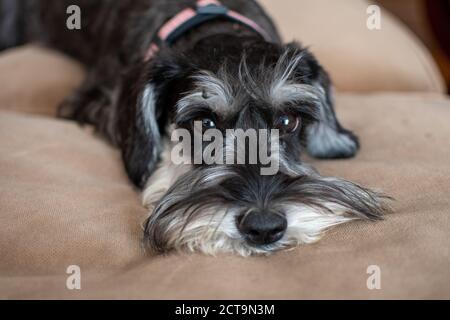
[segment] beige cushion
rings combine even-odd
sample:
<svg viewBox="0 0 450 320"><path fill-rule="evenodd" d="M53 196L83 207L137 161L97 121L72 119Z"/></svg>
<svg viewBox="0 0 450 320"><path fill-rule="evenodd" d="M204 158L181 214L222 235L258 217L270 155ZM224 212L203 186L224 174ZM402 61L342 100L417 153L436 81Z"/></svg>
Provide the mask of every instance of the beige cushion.
<svg viewBox="0 0 450 320"><path fill-rule="evenodd" d="M444 92L445 88L443 80L430 54L421 42L398 20L383 9L381 30L370 31L366 25L366 21L369 16L366 12L370 2L362 0L347 0L343 1L329 0L285 0L281 1L267 0L259 0L274 18L283 36L286 41L299 40L312 50L330 73L338 89L346 91L358 92L377 91L415 91Z"/></svg>
<svg viewBox="0 0 450 320"><path fill-rule="evenodd" d="M63 55L44 48L33 46L27 46L19 49L12 49L1 54L0 65L0 98L2 103L1 108L5 110L13 110L45 115L54 115L56 110L55 106L59 104L67 93L75 89L85 76L83 68L79 63L77 63Z"/></svg>
<svg viewBox="0 0 450 320"><path fill-rule="evenodd" d="M41 116L54 113L55 105L48 102L46 109L37 102L49 95L54 95L51 101L60 101L70 88L56 91L41 87L44 82L51 87L74 81L79 77L78 66L67 61L52 68L62 57L56 53L26 50L28 56L25 61L18 59L23 52L19 49L14 56L0 58L0 81L17 76L4 60L11 59L30 66L21 77L28 82L25 89L20 80L9 90L13 92L26 91L26 98L12 99L8 91L0 94L0 149L0 298L222 298L446 298L450 298L449 237L450 222L448 211L450 204L450 126L450 100L438 94L405 94L339 95L337 101L339 114L345 125L355 130L361 138L362 150L356 159L341 161L314 161L314 165L326 174L347 178L371 187L383 190L398 200L392 204L395 212L384 221L376 223L357 222L332 229L320 243L267 257L240 258L233 256L208 257L196 254L172 254L165 256L147 256L141 246L141 224L147 213L140 203L140 195L133 190L124 173L119 153L93 134L89 128L83 129L70 122ZM66 290L66 270L69 265L81 266L81 291ZM378 265L381 269L381 290L367 290L368 265ZM27 114L13 110L31 110L36 106L40 115ZM51 62L47 67L51 72L42 72L41 64ZM35 81L26 80L30 73Z"/></svg>

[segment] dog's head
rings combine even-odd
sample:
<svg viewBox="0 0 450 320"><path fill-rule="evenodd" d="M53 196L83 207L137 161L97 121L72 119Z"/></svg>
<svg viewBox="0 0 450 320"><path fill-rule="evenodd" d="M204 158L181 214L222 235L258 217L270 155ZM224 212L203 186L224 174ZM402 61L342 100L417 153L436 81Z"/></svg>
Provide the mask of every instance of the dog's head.
<svg viewBox="0 0 450 320"><path fill-rule="evenodd" d="M359 147L356 137L340 126L334 114L329 77L310 52L296 44L281 46L253 40L233 42L229 39L215 40L214 45L208 40L201 42L186 56L180 56L172 51L162 53L141 72L134 100L122 104L134 110L130 119L122 119L124 159L130 176L138 185L145 186L144 201L152 212L145 226L146 240L150 247L159 251L187 248L213 254L219 252L235 252L240 254L267 253L301 243L316 241L326 228L357 218L378 219L385 210L379 195L355 184L339 179L322 177L312 168L300 160L302 150L307 149L313 156L325 158L352 157Z"/></svg>

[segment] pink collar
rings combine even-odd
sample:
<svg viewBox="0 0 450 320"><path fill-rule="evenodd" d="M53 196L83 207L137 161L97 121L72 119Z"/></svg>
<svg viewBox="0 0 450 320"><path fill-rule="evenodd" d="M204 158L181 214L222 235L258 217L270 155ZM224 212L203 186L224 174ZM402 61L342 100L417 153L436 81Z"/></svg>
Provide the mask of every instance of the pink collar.
<svg viewBox="0 0 450 320"><path fill-rule="evenodd" d="M163 43L170 45L182 35L190 29L208 21L221 17L240 23L258 32L265 40L270 42L273 41L268 33L254 21L236 12L231 10L224 6L217 0L197 0L197 9L187 8L180 12L161 27L151 44L150 47L145 56L145 61L151 60L160 49L160 45Z"/></svg>

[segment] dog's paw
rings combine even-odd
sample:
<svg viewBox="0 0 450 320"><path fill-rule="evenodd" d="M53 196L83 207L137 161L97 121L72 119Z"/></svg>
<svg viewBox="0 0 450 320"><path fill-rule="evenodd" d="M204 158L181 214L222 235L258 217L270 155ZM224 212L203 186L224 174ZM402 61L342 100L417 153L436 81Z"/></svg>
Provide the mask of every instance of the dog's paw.
<svg viewBox="0 0 450 320"><path fill-rule="evenodd" d="M80 124L91 124L95 125L98 124L102 117L102 113L111 103L111 98L104 93L98 88L93 88L87 91L81 90L76 92L67 98L59 105L57 115L60 118L77 121Z"/></svg>
<svg viewBox="0 0 450 320"><path fill-rule="evenodd" d="M346 130L342 130L338 132L328 127L321 126L309 132L307 146L308 153L315 158L324 159L342 159L354 157L360 148L359 139L350 131Z"/></svg>
<svg viewBox="0 0 450 320"><path fill-rule="evenodd" d="M64 119L73 120L75 116L77 110L79 109L77 104L74 103L73 99L69 98L67 98L62 102L59 104L57 111L57 117Z"/></svg>

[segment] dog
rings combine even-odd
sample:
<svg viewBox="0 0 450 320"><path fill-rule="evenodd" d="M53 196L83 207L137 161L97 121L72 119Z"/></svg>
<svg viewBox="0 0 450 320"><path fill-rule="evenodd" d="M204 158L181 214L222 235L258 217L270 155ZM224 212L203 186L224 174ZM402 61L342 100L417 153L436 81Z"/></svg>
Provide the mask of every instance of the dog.
<svg viewBox="0 0 450 320"><path fill-rule="evenodd" d="M118 0L56 0L37 3L33 11L39 22L37 39L76 58L88 67L88 76L79 89L62 104L59 110L60 117L91 125L112 144L121 150L125 170L133 184L142 191L144 205L149 208L149 216L144 225L144 241L152 252L162 253L179 250L210 254L229 253L245 256L270 254L279 250L315 242L330 227L358 219L373 221L381 219L388 209L385 196L343 179L322 176L312 167L301 160L303 152L320 159L352 158L359 150L358 137L340 124L335 114L331 81L327 73L308 49L296 42L283 44L274 24L258 3L252 0ZM244 153L253 146L266 143L271 151L268 158L277 162L275 174L262 174L262 158L232 163L195 161L209 146L208 139L180 143L187 149L199 149L183 155L184 163L173 162L174 133L202 134L214 130L225 137L230 129L242 132L265 130L265 136L259 136L251 143L244 144ZM67 8L75 4L81 11L81 30L66 29ZM225 154L235 156L242 148L232 148L229 139L225 139L219 161ZM249 160L250 156L244 155L242 160Z"/></svg>

